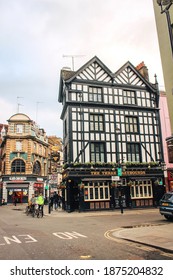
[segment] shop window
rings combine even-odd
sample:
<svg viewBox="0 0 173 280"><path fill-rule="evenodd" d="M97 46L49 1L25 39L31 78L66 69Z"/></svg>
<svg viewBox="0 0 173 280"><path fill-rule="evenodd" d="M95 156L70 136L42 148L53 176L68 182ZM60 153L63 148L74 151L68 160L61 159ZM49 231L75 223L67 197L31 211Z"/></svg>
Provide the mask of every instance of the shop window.
<svg viewBox="0 0 173 280"><path fill-rule="evenodd" d="M139 181L141 182L136 181L132 182L132 186L130 188L131 197L132 199L141 198L153 198L152 185L151 181L149 180L147 181Z"/></svg>
<svg viewBox="0 0 173 280"><path fill-rule="evenodd" d="M85 201L98 200L108 200L110 199L109 186L107 186L102 183L102 186L100 186L100 183L94 183L93 186L86 184L85 188L84 186Z"/></svg>
<svg viewBox="0 0 173 280"><path fill-rule="evenodd" d="M24 161L20 159L17 159L13 161L11 165L11 173L25 173L25 163Z"/></svg>

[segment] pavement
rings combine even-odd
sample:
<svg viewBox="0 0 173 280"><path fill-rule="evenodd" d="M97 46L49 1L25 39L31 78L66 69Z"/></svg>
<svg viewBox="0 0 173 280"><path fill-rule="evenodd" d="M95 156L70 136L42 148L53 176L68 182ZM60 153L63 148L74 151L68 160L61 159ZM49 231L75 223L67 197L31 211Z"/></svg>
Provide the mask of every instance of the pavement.
<svg viewBox="0 0 173 280"><path fill-rule="evenodd" d="M134 242L149 246L166 251L167 252L173 253L173 222L167 221L163 216L163 222L153 224L151 223L142 223L137 226L129 226L121 228L109 230L109 234L111 238L116 240L118 238L133 242ZM50 213L46 204L44 207L44 215L54 218L61 217L67 218L76 217L74 218L81 217L103 216L129 215L136 214L140 215L144 211L149 214L152 212L159 213L159 208L141 209L135 209L131 210L125 209L123 214L121 214L120 210L110 211L111 210L105 211L94 211L78 212L76 211L69 213L61 209L55 210ZM20 205L20 206L16 205L16 210L24 210L25 206ZM9 206L2 206L5 207L11 207ZM162 221L162 215L161 218Z"/></svg>

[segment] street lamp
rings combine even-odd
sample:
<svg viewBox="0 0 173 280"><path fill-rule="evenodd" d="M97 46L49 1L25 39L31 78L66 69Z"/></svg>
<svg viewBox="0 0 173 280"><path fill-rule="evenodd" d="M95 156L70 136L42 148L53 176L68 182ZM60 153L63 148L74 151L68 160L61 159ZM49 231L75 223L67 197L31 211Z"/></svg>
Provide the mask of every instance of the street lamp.
<svg viewBox="0 0 173 280"><path fill-rule="evenodd" d="M161 10L161 14L165 13L166 15L168 28L170 40L171 45L172 55L173 57L173 34L171 21L169 11L170 8L173 3L173 0L157 0L157 4L160 6Z"/></svg>

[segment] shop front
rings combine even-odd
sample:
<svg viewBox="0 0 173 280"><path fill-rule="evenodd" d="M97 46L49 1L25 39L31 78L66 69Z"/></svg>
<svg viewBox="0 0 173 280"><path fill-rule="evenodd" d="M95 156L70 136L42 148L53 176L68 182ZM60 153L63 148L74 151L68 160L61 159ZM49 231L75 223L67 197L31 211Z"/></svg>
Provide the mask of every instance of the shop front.
<svg viewBox="0 0 173 280"><path fill-rule="evenodd" d="M67 168L64 172L63 177L63 189L65 200L66 210L70 212L78 209L79 211L94 210L104 210L120 208L120 204L125 208L153 207L157 206L165 190L164 181L164 174L160 167L155 168L141 167L131 168L127 167L126 170L122 172L121 176L117 176L117 169L108 168L87 169L87 168L71 169Z"/></svg>
<svg viewBox="0 0 173 280"><path fill-rule="evenodd" d="M7 204L10 203L15 203L13 204L20 203L26 203L28 202L29 184L28 178L24 176L4 176L2 179L2 186L3 184L2 190L2 194L3 198Z"/></svg>
<svg viewBox="0 0 173 280"><path fill-rule="evenodd" d="M42 178L36 178L32 176L26 176L28 177L22 176L4 176L3 181L2 195L6 202L9 203L15 203L13 204L20 203L28 203L28 202L34 192L36 194L43 193L44 195L44 179Z"/></svg>

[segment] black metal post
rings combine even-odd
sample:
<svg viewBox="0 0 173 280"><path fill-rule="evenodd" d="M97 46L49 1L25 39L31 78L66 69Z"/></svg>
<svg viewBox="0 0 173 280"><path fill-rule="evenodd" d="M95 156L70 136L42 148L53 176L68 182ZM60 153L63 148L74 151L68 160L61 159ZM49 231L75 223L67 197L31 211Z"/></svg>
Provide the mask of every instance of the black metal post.
<svg viewBox="0 0 173 280"><path fill-rule="evenodd" d="M121 186L120 189L120 193L119 200L119 204L121 212L122 215L124 213L123 209L124 211L123 206L122 193Z"/></svg>
<svg viewBox="0 0 173 280"><path fill-rule="evenodd" d="M166 9L165 11L167 20L169 34L171 46L172 54L173 57L173 34L171 21L170 17L169 10Z"/></svg>
<svg viewBox="0 0 173 280"><path fill-rule="evenodd" d="M51 211L51 206L50 193L51 195L50 189L50 185L48 181L48 183L49 196L48 205L48 212L50 215Z"/></svg>
<svg viewBox="0 0 173 280"><path fill-rule="evenodd" d="M169 35L171 47L172 55L173 57L173 34L172 25L170 17L169 10L173 3L172 2L171 0L170 2L164 9L163 6L164 5L167 3L164 4L163 2L165 1L160 1L162 0L156 2L158 3L158 4L161 8L161 14L165 13L166 15L167 22Z"/></svg>

